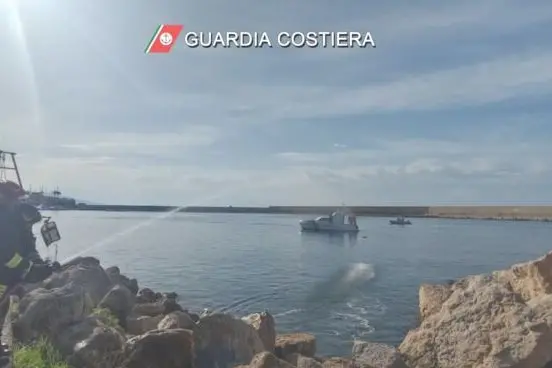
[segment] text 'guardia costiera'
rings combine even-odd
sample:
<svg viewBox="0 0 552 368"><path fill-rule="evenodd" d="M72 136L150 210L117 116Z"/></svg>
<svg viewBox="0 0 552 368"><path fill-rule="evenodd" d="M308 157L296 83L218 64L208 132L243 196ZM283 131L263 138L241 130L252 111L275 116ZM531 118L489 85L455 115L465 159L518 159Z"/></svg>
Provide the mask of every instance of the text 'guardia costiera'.
<svg viewBox="0 0 552 368"><path fill-rule="evenodd" d="M215 48L219 47L224 48L271 48L275 47L286 48L363 48L370 46L375 49L376 45L370 32L280 32L273 36L267 32L188 32L184 34L184 41L186 46L192 48Z"/></svg>

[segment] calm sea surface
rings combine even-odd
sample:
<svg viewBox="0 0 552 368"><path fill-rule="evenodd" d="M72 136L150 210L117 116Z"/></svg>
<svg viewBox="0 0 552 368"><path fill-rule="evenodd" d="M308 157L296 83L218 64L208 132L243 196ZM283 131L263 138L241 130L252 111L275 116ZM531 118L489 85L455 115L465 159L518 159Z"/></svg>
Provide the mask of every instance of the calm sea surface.
<svg viewBox="0 0 552 368"><path fill-rule="evenodd" d="M319 355L349 355L353 338L399 344L406 331L416 323L418 285L423 282L439 282L471 274L484 273L540 256L552 248L552 224L546 223L424 219L413 219L413 225L408 227L389 226L387 218L358 218L361 233L355 239L348 236L307 235L299 232L298 221L305 216L271 215L179 214L168 217L158 214L60 211L52 213L62 233L58 259L62 260L80 252L100 258L104 266L118 265L128 276L137 278L140 284L161 291L177 291L183 306L193 311L208 308L241 316L266 309L275 315L279 332L306 331L317 335ZM40 244L41 253L46 254L45 248Z"/></svg>

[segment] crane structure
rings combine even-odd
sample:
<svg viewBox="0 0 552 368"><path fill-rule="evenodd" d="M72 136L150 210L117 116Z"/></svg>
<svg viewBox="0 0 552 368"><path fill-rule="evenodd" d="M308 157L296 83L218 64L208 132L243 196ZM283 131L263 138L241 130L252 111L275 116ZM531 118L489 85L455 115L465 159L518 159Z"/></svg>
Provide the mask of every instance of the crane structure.
<svg viewBox="0 0 552 368"><path fill-rule="evenodd" d="M18 183L21 188L24 188L19 171L16 160L16 153L7 151L0 150L0 181L4 181L8 180L7 175L8 171L15 171ZM11 159L11 163L10 163L8 159Z"/></svg>

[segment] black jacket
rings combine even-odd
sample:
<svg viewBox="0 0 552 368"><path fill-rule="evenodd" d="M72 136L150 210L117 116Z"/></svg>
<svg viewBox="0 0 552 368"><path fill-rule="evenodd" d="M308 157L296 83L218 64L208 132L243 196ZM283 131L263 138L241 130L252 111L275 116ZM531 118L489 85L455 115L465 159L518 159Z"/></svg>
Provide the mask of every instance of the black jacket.
<svg viewBox="0 0 552 368"><path fill-rule="evenodd" d="M11 207L0 205L0 284L9 286L20 281L29 265L29 261L39 260L40 257L36 249L36 239L32 233L32 229L24 219L20 206ZM24 260L18 268L9 268L6 264L18 253Z"/></svg>

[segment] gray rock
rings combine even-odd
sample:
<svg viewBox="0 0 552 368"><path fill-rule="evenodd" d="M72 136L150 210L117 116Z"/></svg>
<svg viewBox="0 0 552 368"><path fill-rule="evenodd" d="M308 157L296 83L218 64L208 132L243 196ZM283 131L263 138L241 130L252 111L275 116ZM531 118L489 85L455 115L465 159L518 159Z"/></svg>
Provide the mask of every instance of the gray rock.
<svg viewBox="0 0 552 368"><path fill-rule="evenodd" d="M82 321L84 317L91 313L93 307L93 303L83 287L75 284L68 284L62 287L50 290L44 289L37 289L26 295L22 298L19 304L19 313L13 324L14 337L22 342L27 342L36 338L42 335L49 336L53 336L57 334L64 328L76 322Z"/></svg>
<svg viewBox="0 0 552 368"><path fill-rule="evenodd" d="M116 277L121 275L119 267L115 266L111 266L111 267L106 268L105 271L108 275L110 277Z"/></svg>
<svg viewBox="0 0 552 368"><path fill-rule="evenodd" d="M184 312L184 309L177 303L176 299L168 298L163 298L161 302L163 304L164 308L164 314L168 314L170 313L179 311L180 312Z"/></svg>
<svg viewBox="0 0 552 368"><path fill-rule="evenodd" d="M347 358L337 357L333 357L329 358L323 359L322 364L323 368L357 368L359 367L355 367L352 360Z"/></svg>
<svg viewBox="0 0 552 368"><path fill-rule="evenodd" d="M290 357L289 356L293 354L297 354L308 357L314 357L316 353L316 339L313 335L306 333L293 333L287 334L277 335L276 339L275 350L276 356L282 359L289 361Z"/></svg>
<svg viewBox="0 0 552 368"><path fill-rule="evenodd" d="M117 368L120 363L125 340L122 331L105 325L101 320L95 317L87 317L87 318L62 330L53 340L56 346L73 366L84 368L94 368L98 367L107 368Z"/></svg>
<svg viewBox="0 0 552 368"><path fill-rule="evenodd" d="M62 266L62 270L66 270L72 267L80 265L94 267L101 267L100 262L97 258L93 257L77 257L72 260L67 262Z"/></svg>
<svg viewBox="0 0 552 368"><path fill-rule="evenodd" d="M375 367L380 368L408 368L402 359L398 351L393 347L385 344L359 341L355 341L352 352L353 356L353 360L355 367L362 368L371 368Z"/></svg>
<svg viewBox="0 0 552 368"><path fill-rule="evenodd" d="M432 288L423 291L424 298L420 299L420 309L424 317L419 327L409 332L398 349L406 363L412 368L437 367L441 368L474 367L533 368L542 367L552 361L552 350L548 348L552 343L552 252L537 260L513 266L507 270L494 272L490 275L469 276L440 289ZM434 292L442 289L446 292Z"/></svg>
<svg viewBox="0 0 552 368"><path fill-rule="evenodd" d="M135 304L132 310L132 315L143 316L155 316L165 314L165 307L162 302L155 302L151 303L143 303Z"/></svg>
<svg viewBox="0 0 552 368"><path fill-rule="evenodd" d="M141 335L158 328L158 324L163 320L164 316L162 315L152 316L128 317L126 323L126 330L128 334L135 335Z"/></svg>
<svg viewBox="0 0 552 368"><path fill-rule="evenodd" d="M278 358L270 352L262 352L254 356L249 365L249 368L294 368L294 366L287 362Z"/></svg>
<svg viewBox="0 0 552 368"><path fill-rule="evenodd" d="M51 276L51 277L44 281L43 286L47 289L59 288L71 283L82 286L90 297L95 307L100 302L113 285L107 274L99 264L99 262L93 262L94 258L85 260L70 266L65 265L63 270Z"/></svg>
<svg viewBox="0 0 552 368"><path fill-rule="evenodd" d="M263 343L265 350L270 352L274 352L276 337L275 321L272 315L265 311L266 312L252 314L243 318L242 319L256 330Z"/></svg>
<svg viewBox="0 0 552 368"><path fill-rule="evenodd" d="M180 329L173 329L171 330L155 330L128 340L125 349L125 359L120 368L194 368L193 347L193 335L191 331Z"/></svg>
<svg viewBox="0 0 552 368"><path fill-rule="evenodd" d="M240 319L236 319L231 316L223 314L215 314L201 318L194 333L196 362L196 368L230 368L236 365L243 364L249 364L253 357L264 350L263 344L255 329Z"/></svg>
<svg viewBox="0 0 552 368"><path fill-rule="evenodd" d="M106 274L107 274L113 284L118 284L124 286L129 289L132 295L136 295L139 290L138 283L136 279L130 279L126 276L120 273L120 269L118 267L114 266L105 269Z"/></svg>
<svg viewBox="0 0 552 368"><path fill-rule="evenodd" d="M132 294L128 288L122 285L118 284L113 287L105 296L98 305L99 308L105 308L109 310L118 318L121 325L125 328L125 322L127 318L130 314L135 303L135 298Z"/></svg>
<svg viewBox="0 0 552 368"><path fill-rule="evenodd" d="M163 294L163 298L168 299L178 300L178 294L175 292L168 292Z"/></svg>
<svg viewBox="0 0 552 368"><path fill-rule="evenodd" d="M169 314L164 317L158 325L158 329L162 330L167 329L183 329L194 330L196 327L196 325L189 315L183 312L177 311Z"/></svg>
<svg viewBox="0 0 552 368"><path fill-rule="evenodd" d="M86 339L93 334L94 330L99 327L104 327L105 325L98 317L87 316L84 320L70 325L63 329L60 333L53 337L53 341L60 352L65 356L73 355L76 344Z"/></svg>
<svg viewBox="0 0 552 368"><path fill-rule="evenodd" d="M137 302L138 303L153 303L157 300L156 295L154 291L148 288L143 288L138 291Z"/></svg>
<svg viewBox="0 0 552 368"><path fill-rule="evenodd" d="M315 359L310 357L306 357L298 354L294 354L294 359L295 363L293 365L297 367L298 368L323 368L323 367L322 363L321 363Z"/></svg>
<svg viewBox="0 0 552 368"><path fill-rule="evenodd" d="M125 339L118 330L105 326L101 326L94 329L91 335L84 340L79 342L75 346L73 355L69 357L68 362L73 366L81 368L119 368L123 358L123 348L125 343Z"/></svg>

